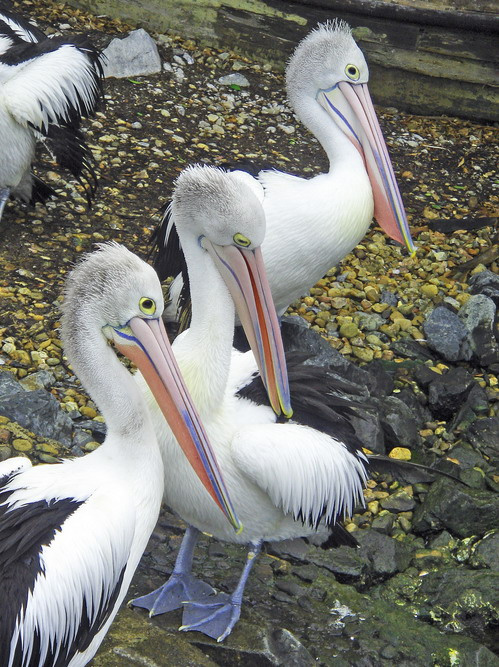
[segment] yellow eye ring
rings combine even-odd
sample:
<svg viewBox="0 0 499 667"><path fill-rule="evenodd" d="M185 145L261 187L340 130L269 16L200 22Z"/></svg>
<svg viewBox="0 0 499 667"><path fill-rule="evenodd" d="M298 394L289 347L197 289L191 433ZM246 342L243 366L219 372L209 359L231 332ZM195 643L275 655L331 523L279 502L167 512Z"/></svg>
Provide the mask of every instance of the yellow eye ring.
<svg viewBox="0 0 499 667"><path fill-rule="evenodd" d="M356 65L352 64L348 64L345 69L345 73L350 80L357 81L360 77L360 71L358 67Z"/></svg>
<svg viewBox="0 0 499 667"><path fill-rule="evenodd" d="M142 312L147 315L153 315L156 310L156 304L153 299L146 297L142 297L139 302L139 307Z"/></svg>
<svg viewBox="0 0 499 667"><path fill-rule="evenodd" d="M247 247L251 244L251 240L239 233L235 233L233 237L234 242L238 245L242 247Z"/></svg>

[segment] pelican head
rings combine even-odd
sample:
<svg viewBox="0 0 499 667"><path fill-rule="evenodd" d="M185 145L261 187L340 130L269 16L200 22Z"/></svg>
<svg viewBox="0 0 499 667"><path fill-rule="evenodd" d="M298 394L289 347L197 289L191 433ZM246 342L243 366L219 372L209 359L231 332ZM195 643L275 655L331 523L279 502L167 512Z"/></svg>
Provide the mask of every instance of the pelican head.
<svg viewBox="0 0 499 667"><path fill-rule="evenodd" d="M175 436L199 478L237 531L241 528L229 498L212 449L174 357L161 317L164 306L161 286L154 269L123 247L115 243L100 244L98 251L89 254L70 274L66 283L62 322L62 335L64 346L74 365L80 369L85 368L85 357L91 356L95 338L95 331L99 332L138 367L142 373ZM92 368L92 376L108 372L105 368ZM87 384L97 381L98 377L87 377Z"/></svg>
<svg viewBox="0 0 499 667"><path fill-rule="evenodd" d="M305 104L310 109L307 101L316 100L361 154L371 183L374 201L374 214L378 222L389 236L400 243L405 244L411 254L415 252L403 204L389 155L368 89L369 71L365 58L352 36L350 27L343 21L333 21L318 26L297 47L289 62L286 73L288 99L307 125L307 115L302 111Z"/></svg>
<svg viewBox="0 0 499 667"><path fill-rule="evenodd" d="M243 174L195 164L183 171L176 182L172 202L172 215L180 235L184 229L189 231L203 249L209 254L231 293L241 322L254 354L272 406L276 413L291 416L291 412L286 366L279 325L267 278L260 247L265 235L265 216L260 199Z"/></svg>

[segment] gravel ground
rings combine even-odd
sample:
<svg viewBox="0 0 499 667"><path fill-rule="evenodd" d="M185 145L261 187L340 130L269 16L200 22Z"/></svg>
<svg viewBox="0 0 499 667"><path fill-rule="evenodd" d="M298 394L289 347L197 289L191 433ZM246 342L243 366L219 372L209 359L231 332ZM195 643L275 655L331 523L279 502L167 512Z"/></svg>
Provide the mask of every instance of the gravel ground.
<svg viewBox="0 0 499 667"><path fill-rule="evenodd" d="M378 109L418 249L412 259L373 226L363 242L291 309L327 338L331 349L356 365L382 364L394 383L386 395L390 400L409 393L423 406L413 441L421 459L449 457L466 465L466 480L473 485L476 520L458 513L456 521L436 521L432 508L452 498L452 507L468 506L450 482L404 484L380 477L366 491L367 508L348 521L348 528L362 537L360 553L322 552L311 546L274 548L262 558L248 587L248 604L238 627L223 650L193 633L187 638L174 632L180 620L177 616L148 623L139 612L124 611L98 665L139 664L117 649L135 627L137 637L149 637L140 651L156 664L290 664L290 654L297 664L499 664L483 644L493 647L493 629L497 623L497 602L486 595L498 557L484 556L495 543L492 492L499 480L493 464L493 436L484 436L477 424L496 425L497 362L455 358L430 350L424 361L413 352L427 349L425 323L433 310L444 303L449 312L458 311L470 300L470 279L486 270L497 273L497 153L497 128L454 118L412 116L393 109ZM106 104L84 127L98 166L100 186L90 212L80 189L64 182L47 155L38 161L38 172L61 194L58 200L31 210L16 203L7 205L0 231L0 307L2 313L0 363L57 414L62 431L46 432L41 424L22 427L11 416L0 416L0 459L20 453L48 463L70 450L78 456L97 447L102 434L102 418L67 368L58 335L59 301L65 275L80 254L99 241L114 239L147 258L160 204L168 200L173 179L186 164L198 161L216 163L243 158L258 159L295 174L312 175L328 168L320 146L296 120L284 100L283 77L264 66L172 36L156 36L165 67L160 75L105 82ZM24 1L13 6L35 18L46 31L89 32L100 45L130 29L118 21L93 16L46 0ZM161 582L161 573L171 568L181 528L172 516L164 513L132 590L135 594ZM455 419L465 399L446 407L428 392L436 378L466 371L468 387L482 392L473 434ZM245 557L242 551L206 540L196 562L208 581L223 588L222 575L232 584ZM249 87L222 86L217 79L233 72L245 75ZM384 428L383 450L408 444ZM474 601L458 599L467 577L475 577L466 590L474 591ZM177 657L170 663L160 649L173 640ZM149 656L155 633L161 631L158 652ZM402 606L407 616L390 618ZM423 380L421 365L434 375ZM461 581L449 582L457 572Z"/></svg>

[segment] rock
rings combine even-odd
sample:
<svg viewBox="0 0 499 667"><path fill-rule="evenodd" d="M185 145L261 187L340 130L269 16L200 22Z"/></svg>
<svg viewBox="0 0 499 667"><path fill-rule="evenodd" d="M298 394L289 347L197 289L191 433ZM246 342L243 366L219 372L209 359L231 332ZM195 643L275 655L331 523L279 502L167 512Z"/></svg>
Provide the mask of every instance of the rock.
<svg viewBox="0 0 499 667"><path fill-rule="evenodd" d="M486 415L489 409L489 405L486 391L477 383L473 383L470 391L467 396L465 401L460 407L448 429L450 433L457 429L464 432L475 420L479 415Z"/></svg>
<svg viewBox="0 0 499 667"><path fill-rule="evenodd" d="M132 76L143 76L157 73L161 71L161 61L156 44L147 32L143 28L130 32L128 36L122 39L117 38L113 39L103 53L106 58L104 62L104 71L105 77L124 78Z"/></svg>
<svg viewBox="0 0 499 667"><path fill-rule="evenodd" d="M403 572L409 565L411 558L411 551L405 544L379 532L374 530L365 530L356 532L356 537L360 546L358 550L360 556L368 559L370 566L370 574L373 579L385 578L398 572Z"/></svg>
<svg viewBox="0 0 499 667"><path fill-rule="evenodd" d="M380 501L381 507L391 512L397 513L401 512L412 511L416 505L415 500L404 491L401 490Z"/></svg>
<svg viewBox="0 0 499 667"><path fill-rule="evenodd" d="M232 73L227 75L223 76L218 79L218 83L221 85L228 86L249 87L250 84L247 78L243 75L239 73Z"/></svg>
<svg viewBox="0 0 499 667"><path fill-rule="evenodd" d="M499 455L498 447L499 439L499 417L492 417L481 419L474 422L467 431L466 435L471 443L481 452L488 457L493 462L497 462Z"/></svg>
<svg viewBox="0 0 499 667"><path fill-rule="evenodd" d="M45 390L36 390L28 392L22 391L0 398L0 414L4 415L30 431L44 437L56 440L67 446L70 446L73 423L69 416L65 413L54 396Z"/></svg>
<svg viewBox="0 0 499 667"><path fill-rule="evenodd" d="M399 399L394 396L390 396L382 401L380 420L385 436L387 446L391 449L396 446L402 446L411 449L418 446L420 442L419 429L419 424L415 418L411 409Z"/></svg>
<svg viewBox="0 0 499 667"><path fill-rule="evenodd" d="M51 372L46 370L42 370L31 374L20 380L20 383L26 391L31 391L39 389L46 389L54 384L55 380L55 375Z"/></svg>
<svg viewBox="0 0 499 667"><path fill-rule="evenodd" d="M467 340L468 334L468 330L459 316L442 306L438 306L431 313L423 325L423 329L427 339L428 346L448 361L468 360L471 356L471 351Z"/></svg>
<svg viewBox="0 0 499 667"><path fill-rule="evenodd" d="M380 300L381 302L391 306L397 306L399 300L398 296L394 293L388 290L381 290L380 296Z"/></svg>
<svg viewBox="0 0 499 667"><path fill-rule="evenodd" d="M483 639L486 632L494 627L499 622L499 573L488 570L471 571L457 566L450 569L441 569L437 571L431 571L422 578L421 585L416 595L415 601L420 602L422 609L419 613L420 617L427 615L443 629L463 630L466 626L478 640ZM427 605L430 600L432 605Z"/></svg>
<svg viewBox="0 0 499 667"><path fill-rule="evenodd" d="M350 417L351 422L354 427L355 433L361 442L363 446L372 451L379 454L385 454L386 450L384 432L377 411L367 411L366 409L361 417L354 416Z"/></svg>
<svg viewBox="0 0 499 667"><path fill-rule="evenodd" d="M296 637L288 630L284 629L278 629L270 634L268 645L268 649L275 661L274 664L279 665L285 665L291 667L311 667L317 663L310 653Z"/></svg>
<svg viewBox="0 0 499 667"><path fill-rule="evenodd" d="M105 437L106 433L106 424L103 422L92 420L82 420L75 423L75 428L87 430L91 431L93 438L90 438L102 443Z"/></svg>
<svg viewBox="0 0 499 667"><path fill-rule="evenodd" d="M462 538L474 535L483 535L496 527L499 510L499 499L496 494L482 490L476 490L446 479L439 479L432 485L421 506L416 508L413 519L413 531L417 533L424 533L445 528L455 535Z"/></svg>
<svg viewBox="0 0 499 667"><path fill-rule="evenodd" d="M477 294L472 296L459 311L458 316L460 320L466 329L470 348L474 358L483 366L490 366L494 364L499 364L499 346L494 333L496 307L493 300L482 294Z"/></svg>
<svg viewBox="0 0 499 667"><path fill-rule="evenodd" d="M22 391L22 387L16 377L11 372L7 371L0 371L0 398L14 394ZM4 414L1 411L0 409L0 414Z"/></svg>
<svg viewBox="0 0 499 667"><path fill-rule="evenodd" d="M426 390L429 386L431 382L441 377L440 374L423 364L419 364L413 371L413 376L419 386Z"/></svg>
<svg viewBox="0 0 499 667"><path fill-rule="evenodd" d="M397 355L411 359L422 361L422 362L435 360L435 355L425 346L415 340L404 338L392 342L390 346L391 348Z"/></svg>
<svg viewBox="0 0 499 667"><path fill-rule="evenodd" d="M378 330L380 326L386 323L386 321L381 315L374 313L358 312L355 316L359 328L363 331L373 331Z"/></svg>
<svg viewBox="0 0 499 667"><path fill-rule="evenodd" d="M448 419L452 417L467 397L474 383L473 377L462 367L452 368L444 375L438 375L429 385L428 392L429 406L433 414L439 419Z"/></svg>
<svg viewBox="0 0 499 667"><path fill-rule="evenodd" d="M471 557L471 563L474 568L489 568L496 571L499 571L499 532L492 532L487 535L481 540L474 545Z"/></svg>
<svg viewBox="0 0 499 667"><path fill-rule="evenodd" d="M477 294L481 294L486 296L493 300L497 307L499 304L499 276L488 270L486 270L479 273L471 275L469 279L469 292L474 295Z"/></svg>

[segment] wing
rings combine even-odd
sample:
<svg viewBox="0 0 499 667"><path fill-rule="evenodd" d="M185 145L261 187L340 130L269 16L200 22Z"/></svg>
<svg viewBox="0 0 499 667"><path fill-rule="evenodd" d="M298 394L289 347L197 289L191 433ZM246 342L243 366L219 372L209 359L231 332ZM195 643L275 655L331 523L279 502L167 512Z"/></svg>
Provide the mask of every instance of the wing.
<svg viewBox="0 0 499 667"><path fill-rule="evenodd" d="M11 13L4 9L0 9L0 36L8 37L12 43L30 42L34 43L46 38L45 34L34 25Z"/></svg>
<svg viewBox="0 0 499 667"><path fill-rule="evenodd" d="M232 444L232 456L240 471L267 494L275 505L285 513L314 527L323 519L329 524L333 524L344 515L351 515L357 502L362 502L362 488L367 476L367 459L361 452L351 453L343 443L321 432L296 423L247 426L235 434Z"/></svg>
<svg viewBox="0 0 499 667"><path fill-rule="evenodd" d="M135 520L134 511L125 497L110 500L96 494L83 499L60 497L35 499L28 478L26 488L22 488L23 478L37 472L36 468L26 474L21 473L9 476L0 489L0 604L0 664L8 667L15 665L67 665L73 657L84 652L117 608L123 588L123 580L133 540Z"/></svg>
<svg viewBox="0 0 499 667"><path fill-rule="evenodd" d="M63 125L75 128L83 116L93 112L101 93L101 82L103 75L100 52L90 45L84 37L74 36L70 42L65 37L56 37L38 42L24 42L15 44L0 56L0 69L4 80L2 88L3 102L6 108L20 125L29 125L46 136L50 124Z"/></svg>

